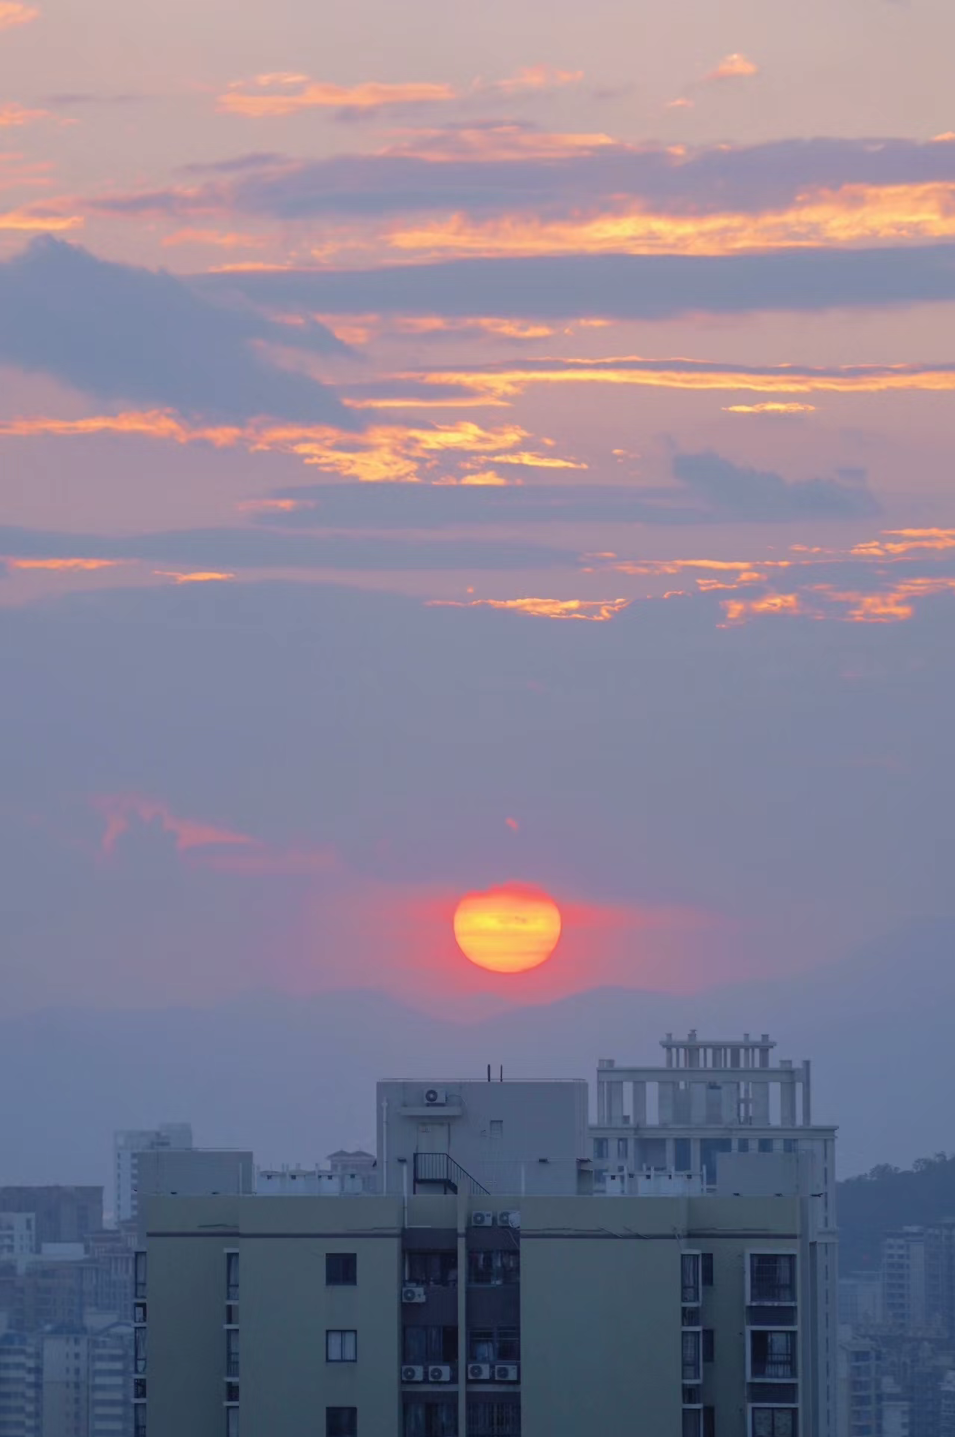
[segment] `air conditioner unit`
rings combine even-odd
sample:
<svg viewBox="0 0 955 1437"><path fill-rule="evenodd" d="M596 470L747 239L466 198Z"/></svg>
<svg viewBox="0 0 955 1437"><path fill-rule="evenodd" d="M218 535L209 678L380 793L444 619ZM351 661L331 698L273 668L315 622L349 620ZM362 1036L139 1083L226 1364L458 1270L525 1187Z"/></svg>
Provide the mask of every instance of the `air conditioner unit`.
<svg viewBox="0 0 955 1437"><path fill-rule="evenodd" d="M406 1365L401 1368L401 1379L403 1383L419 1383L425 1381L425 1368L422 1366Z"/></svg>
<svg viewBox="0 0 955 1437"><path fill-rule="evenodd" d="M446 1090L435 1088L427 1088L424 1093L424 1101L427 1106L447 1106L447 1094Z"/></svg>
<svg viewBox="0 0 955 1437"><path fill-rule="evenodd" d="M402 1287L401 1298L403 1304L421 1304L426 1302L426 1292L424 1286L416 1285L406 1285Z"/></svg>
<svg viewBox="0 0 955 1437"><path fill-rule="evenodd" d="M497 1217L499 1226L511 1228L520 1228L521 1224L521 1215L519 1210L503 1210L498 1213Z"/></svg>
<svg viewBox="0 0 955 1437"><path fill-rule="evenodd" d="M496 1364L494 1367L494 1378L495 1382L515 1382L519 1381L519 1364Z"/></svg>
<svg viewBox="0 0 955 1437"><path fill-rule="evenodd" d="M473 1363L468 1365L467 1376L470 1381L490 1381L492 1377L492 1365L488 1363Z"/></svg>
<svg viewBox="0 0 955 1437"><path fill-rule="evenodd" d="M427 1370L427 1379L429 1383L451 1383L454 1369L449 1365L436 1365L430 1366Z"/></svg>
<svg viewBox="0 0 955 1437"><path fill-rule="evenodd" d="M494 1213L490 1211L476 1211L471 1214L471 1225L478 1227L489 1227L494 1225Z"/></svg>

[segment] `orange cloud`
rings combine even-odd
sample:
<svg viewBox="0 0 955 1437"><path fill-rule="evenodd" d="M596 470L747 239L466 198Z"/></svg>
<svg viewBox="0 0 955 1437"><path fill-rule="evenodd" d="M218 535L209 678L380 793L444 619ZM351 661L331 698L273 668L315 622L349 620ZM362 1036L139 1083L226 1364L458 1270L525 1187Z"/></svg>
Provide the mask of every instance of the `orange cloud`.
<svg viewBox="0 0 955 1437"><path fill-rule="evenodd" d="M854 556L869 558L905 555L912 552L928 550L942 551L955 548L955 529L930 528L924 529L887 530L880 539L858 544L851 551Z"/></svg>
<svg viewBox="0 0 955 1437"><path fill-rule="evenodd" d="M800 596L794 593L778 593L751 600L725 600L722 605L729 623L737 623L746 618L767 615L784 614L797 615L803 613Z"/></svg>
<svg viewBox="0 0 955 1437"><path fill-rule="evenodd" d="M728 80L755 77L759 72L758 66L746 56L738 52L734 52L724 57L718 65L703 77L703 83L718 82Z"/></svg>
<svg viewBox="0 0 955 1437"><path fill-rule="evenodd" d="M405 83L401 84L366 82L351 87L308 80L303 82L303 77L285 77L281 81L283 92L265 94L233 89L219 97L218 109L223 113L255 118L288 116L314 108L358 112L379 110L386 107L414 104L445 102L456 99L456 92L449 84ZM255 83L261 87L276 83L274 76L261 76ZM290 91L292 84L299 86Z"/></svg>
<svg viewBox="0 0 955 1437"><path fill-rule="evenodd" d="M63 571L70 572L87 571L91 572L116 566L126 561L89 558L59 558L23 559L10 559L6 561L11 568L19 570Z"/></svg>
<svg viewBox="0 0 955 1437"><path fill-rule="evenodd" d="M628 607L633 600L619 599L600 601L562 600L539 598L521 598L523 599L500 600L488 599L467 601L435 600L427 601L428 607L478 608L482 607L519 612L535 616L561 620L581 620L607 622Z"/></svg>
<svg viewBox="0 0 955 1437"><path fill-rule="evenodd" d="M0 30L21 26L35 21L40 15L39 9L33 6L18 2L18 0L0 0Z"/></svg>
<svg viewBox="0 0 955 1437"><path fill-rule="evenodd" d="M301 74L274 73L260 75L251 82L234 82L218 100L219 112L255 118L285 117L311 109L329 109L344 113L373 112L400 106L443 103L480 95L497 95L513 97L522 93L544 92L579 82L583 74L540 65L523 69L512 76L496 81L475 80L470 87L460 90L447 83L419 82L402 83L368 82L347 86L318 81Z"/></svg>
<svg viewBox="0 0 955 1437"><path fill-rule="evenodd" d="M790 415L816 412L816 406L794 402L790 403L774 402L766 402L750 405L742 405L724 406L724 412L739 414L755 414Z"/></svg>
<svg viewBox="0 0 955 1437"><path fill-rule="evenodd" d="M814 370L785 365L762 369L737 369L684 359L648 359L636 355L603 359L544 359L476 369L447 369L397 376L402 380L436 385L455 384L500 400L507 400L538 384L602 384L674 389L782 393L877 393L900 390L946 392L955 389L955 366L877 365ZM764 411L762 407L737 406L733 412L799 412L814 407L788 404Z"/></svg>
<svg viewBox="0 0 955 1437"><path fill-rule="evenodd" d="M400 222L384 234L384 242L393 249L424 254L522 255L527 256L567 253L669 253L713 255L786 247L856 246L887 242L897 243L955 238L955 185L943 182L886 186L846 185L834 190L807 190L789 207L757 213L729 211L704 214L674 214L633 203L558 219L543 219L530 215L508 215L478 221L463 213L411 223Z"/></svg>
<svg viewBox="0 0 955 1437"><path fill-rule="evenodd" d="M197 583L222 582L235 580L236 574L228 572L206 571L183 572L179 571L167 571L153 570L154 575L172 579L177 585Z"/></svg>
<svg viewBox="0 0 955 1437"><path fill-rule="evenodd" d="M517 448L532 437L516 423L490 429L466 420L431 427L373 425L359 434L347 435L329 427L255 423L243 427L192 425L169 411L146 411L71 420L38 417L0 422L0 437L125 435L170 440L181 444L204 442L222 448L243 446L251 452L273 451L295 455L304 462L345 478L368 482L436 482L487 464L490 457L494 464L518 464L577 469L579 462ZM483 456L476 467L475 456Z"/></svg>
<svg viewBox="0 0 955 1437"><path fill-rule="evenodd" d="M43 109L28 109L15 102L8 102L0 105L0 128L19 128L43 119L50 117L50 111Z"/></svg>
<svg viewBox="0 0 955 1437"><path fill-rule="evenodd" d="M82 216L32 213L27 210L19 209L0 214L0 231L27 233L60 233L83 227L84 221Z"/></svg>

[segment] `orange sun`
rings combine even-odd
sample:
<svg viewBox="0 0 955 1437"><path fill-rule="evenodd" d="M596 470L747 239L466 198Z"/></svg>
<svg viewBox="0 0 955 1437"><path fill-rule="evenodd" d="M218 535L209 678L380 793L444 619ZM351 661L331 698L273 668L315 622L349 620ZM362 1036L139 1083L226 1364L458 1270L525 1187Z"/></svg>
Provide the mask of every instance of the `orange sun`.
<svg viewBox="0 0 955 1437"><path fill-rule="evenodd" d="M484 968L503 973L523 972L543 964L553 953L561 934L561 914L556 904L545 892L522 885L510 885L465 895L458 904L454 917L454 932L458 945L470 961Z"/></svg>

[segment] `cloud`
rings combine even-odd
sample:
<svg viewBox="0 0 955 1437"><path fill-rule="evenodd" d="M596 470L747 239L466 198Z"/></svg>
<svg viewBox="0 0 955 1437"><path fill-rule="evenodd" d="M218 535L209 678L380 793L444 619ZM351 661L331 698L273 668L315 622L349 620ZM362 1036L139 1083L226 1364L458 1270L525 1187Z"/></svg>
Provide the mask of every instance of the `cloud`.
<svg viewBox="0 0 955 1437"><path fill-rule="evenodd" d="M18 0L0 0L0 30L21 26L32 22L39 18L40 12L38 8L24 3L18 3Z"/></svg>
<svg viewBox="0 0 955 1437"><path fill-rule="evenodd" d="M46 531L0 526L0 554L10 560L67 558L75 569L77 559L117 561L177 566L176 570L158 571L178 588L224 592L233 587L229 580L240 570L283 572L298 570L357 571L401 571L546 569L577 566L575 550L513 540L450 537L437 539L364 536L360 534L336 533L315 535L258 528L189 529L121 536Z"/></svg>
<svg viewBox="0 0 955 1437"><path fill-rule="evenodd" d="M285 326L262 317L245 305L215 302L210 292L200 294L170 274L106 262L81 249L46 238L0 266L0 360L26 370L45 373L96 399L167 406L182 414L222 419L246 419L259 415L355 428L357 421L328 389L272 362L255 350L258 343L298 347L320 353L347 351L323 325Z"/></svg>
<svg viewBox="0 0 955 1437"><path fill-rule="evenodd" d="M724 57L717 66L704 76L702 83L710 83L745 78L755 77L759 72L759 67L743 53L735 52Z"/></svg>
<svg viewBox="0 0 955 1437"><path fill-rule="evenodd" d="M673 461L674 476L702 499L713 512L747 521L793 519L806 517L831 518L863 517L877 513L879 507L867 487L864 471L841 469L835 476L789 481L773 471L761 471L738 465L713 451L692 454L678 454Z"/></svg>
<svg viewBox="0 0 955 1437"><path fill-rule="evenodd" d="M7 102L0 105L0 128L20 128L43 119L49 118L50 112L46 109L29 109L16 102Z"/></svg>
<svg viewBox="0 0 955 1437"><path fill-rule="evenodd" d="M297 270L246 272L198 277L193 282L205 292L236 292L262 303L328 315L374 313L551 318L594 317L653 320L695 313L738 314L768 311L814 312L819 310L885 307L955 300L955 244L834 251L810 248L763 254L720 256L646 255L579 255L466 259L343 271Z"/></svg>
<svg viewBox="0 0 955 1437"><path fill-rule="evenodd" d="M633 601L625 598L609 600L562 600L528 597L508 600L486 599L465 601L429 600L429 607L488 608L560 620L579 620L606 623L629 606ZM507 824L517 827L513 820L508 819Z"/></svg>
<svg viewBox="0 0 955 1437"><path fill-rule="evenodd" d="M220 113L255 118L285 117L312 109L331 110L339 115L372 114L409 106L428 106L477 97L514 97L527 93L544 93L580 81L582 74L540 65L522 69L512 76L496 81L475 80L470 86L460 89L444 82L414 82L396 83L368 81L349 86L315 80L304 74L274 73L260 75L250 82L236 82L217 100Z"/></svg>
<svg viewBox="0 0 955 1437"><path fill-rule="evenodd" d="M859 207L859 196L884 189L914 196L925 187L955 184L955 139L943 136L929 141L892 138L825 138L782 140L753 145L634 145L599 134L551 135L524 121L509 119L439 125L393 132L389 145L369 153L341 154L309 161L274 153L245 155L213 165L189 166L190 173L226 181L226 189L168 191L167 204L223 203L240 212L289 219L329 214L377 215L431 211L493 214L538 212L549 219L625 207L660 216L738 215L795 211L846 191L844 208ZM133 197L104 195L95 202L106 212Z"/></svg>
<svg viewBox="0 0 955 1437"><path fill-rule="evenodd" d="M731 366L715 361L623 356L589 359L535 358L496 362L465 369L448 366L401 376L390 382L398 390L404 382L412 399L433 384L440 394L446 389L463 394L483 395L504 403L535 385L600 384L709 391L737 390L785 394L833 393L854 394L913 391L946 392L955 389L955 364L848 365L828 368L792 365L762 366ZM795 403L730 406L730 412L792 414L812 411L813 406Z"/></svg>

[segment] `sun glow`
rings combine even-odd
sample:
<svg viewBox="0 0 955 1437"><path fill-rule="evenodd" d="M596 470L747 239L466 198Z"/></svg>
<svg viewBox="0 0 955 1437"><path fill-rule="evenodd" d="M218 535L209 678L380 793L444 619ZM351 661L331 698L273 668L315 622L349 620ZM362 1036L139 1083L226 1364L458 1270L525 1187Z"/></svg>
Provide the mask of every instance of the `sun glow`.
<svg viewBox="0 0 955 1437"><path fill-rule="evenodd" d="M465 956L475 965L501 973L518 973L538 967L550 957L557 945L561 932L561 914L553 900L541 890L513 884L465 895L459 903L454 916L455 939Z"/></svg>

